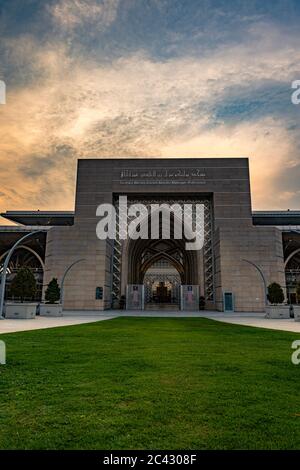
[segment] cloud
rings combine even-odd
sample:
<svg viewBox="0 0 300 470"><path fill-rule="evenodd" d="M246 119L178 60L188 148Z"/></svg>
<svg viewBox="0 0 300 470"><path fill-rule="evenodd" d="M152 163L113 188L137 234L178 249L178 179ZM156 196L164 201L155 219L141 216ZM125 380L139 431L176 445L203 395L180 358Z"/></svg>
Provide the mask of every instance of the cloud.
<svg viewBox="0 0 300 470"><path fill-rule="evenodd" d="M113 23L116 18L119 0L104 0L100 1L90 0L61 0L49 7L49 9L55 22L60 27L66 32L71 31L79 27L89 25L96 25L98 30L107 28Z"/></svg>
<svg viewBox="0 0 300 470"><path fill-rule="evenodd" d="M291 176L295 168L288 164L292 154L294 156L294 152L297 136L292 137L285 128L284 123L269 117L258 120L231 125L224 124L212 129L205 130L198 136L189 139L178 138L162 149L162 155L167 156L171 154L176 157L184 155L192 157L249 157L250 163L250 172L252 191L252 203L255 209L284 209L295 195L288 192L289 184L289 177L279 191L278 182L281 177L283 169ZM300 163L300 153L297 156Z"/></svg>
<svg viewBox="0 0 300 470"><path fill-rule="evenodd" d="M6 195L0 198L0 210L13 209L73 209L76 158L94 157L225 156L250 156L254 208L285 207L289 202L288 179L277 194L277 184L282 167L293 161L297 164L300 160L296 139L299 126L295 120L296 108L291 105L288 93L291 81L297 76L300 53L294 37L268 25L261 25L250 31L248 39L238 45L222 46L208 54L182 56L163 60L152 57L142 51L108 62L101 62L94 58L70 50L61 39L40 45L33 37L27 36L13 40L15 47L15 61L24 56L24 50L29 50L31 76L36 78L12 89L8 87L7 104L0 109L0 162L1 192ZM56 21L66 12L67 27L73 28L81 22L89 21L77 6L86 2L65 2L57 4L67 9L56 9ZM272 36L272 44L266 39L263 29ZM291 199L295 205L300 200Z"/></svg>

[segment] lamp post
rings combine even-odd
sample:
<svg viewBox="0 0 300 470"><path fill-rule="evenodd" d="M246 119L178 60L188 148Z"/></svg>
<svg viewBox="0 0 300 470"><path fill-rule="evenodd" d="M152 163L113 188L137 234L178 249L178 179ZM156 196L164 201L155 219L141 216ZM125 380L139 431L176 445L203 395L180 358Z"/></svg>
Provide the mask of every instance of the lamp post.
<svg viewBox="0 0 300 470"><path fill-rule="evenodd" d="M1 277L0 296L0 320L4 320L3 313L3 309L5 293L6 275L7 268L12 255L17 246L26 239L32 236L43 232L40 230L38 231L30 232L22 237L15 243L6 256Z"/></svg>
<svg viewBox="0 0 300 470"><path fill-rule="evenodd" d="M256 269L259 273L262 279L264 287L265 305L266 306L268 305L267 290L266 280L263 272L260 267L253 262L246 259L242 259L242 261L249 263L251 265L256 268Z"/></svg>
<svg viewBox="0 0 300 470"><path fill-rule="evenodd" d="M85 260L84 258L80 259L79 259L70 264L65 271L63 276L62 279L60 289L60 302L62 305L63 308L63 303L64 285L65 279L67 275L73 266L80 262L81 262Z"/></svg>

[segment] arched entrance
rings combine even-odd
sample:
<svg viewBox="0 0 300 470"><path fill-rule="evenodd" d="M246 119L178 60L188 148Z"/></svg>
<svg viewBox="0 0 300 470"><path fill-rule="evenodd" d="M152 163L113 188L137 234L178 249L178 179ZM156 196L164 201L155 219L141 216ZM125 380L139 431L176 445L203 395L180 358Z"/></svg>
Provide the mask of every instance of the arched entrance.
<svg viewBox="0 0 300 470"><path fill-rule="evenodd" d="M166 239L152 240L139 240L130 240L128 246L128 285L144 285L144 303L145 309L179 309L180 305L180 290L182 284L199 285L198 258L199 254L194 251L189 251L185 250L185 240Z"/></svg>
<svg viewBox="0 0 300 470"><path fill-rule="evenodd" d="M198 270L197 253L194 251L189 251L185 250L185 240L177 240L173 239L163 240L145 240L140 239L136 240L130 240L128 248L128 284L143 284L145 274L148 269L156 262L163 259L169 262L178 272L181 278L181 282L184 284L196 284L198 280Z"/></svg>
<svg viewBox="0 0 300 470"><path fill-rule="evenodd" d="M176 281L180 279L179 288L183 293L181 301L192 298L192 294L197 291L194 297L204 296L207 305L214 303L214 269L212 235L212 216L211 199L207 197L175 196L167 196L163 195L158 197L134 195L127 197L127 204L143 204L149 211L142 221L140 227L148 226L148 234L151 234L152 216L158 212L152 211L152 205L168 204L170 206L177 203L183 210L184 204L195 207L197 203L204 207L204 227L200 228L204 231L204 246L200 249L187 249L187 239L183 229L183 238L175 238L174 227L175 213L170 216L170 234L166 231L162 224L162 217L159 223L159 237L141 238L124 237L124 228L120 221L119 195L114 195L114 202L116 213L116 235L110 256L111 288L111 308L119 308L121 298L123 306L125 299L132 299L126 303L127 308L134 304L144 305L144 301L151 298L148 286L154 278L149 279L149 274L155 274L155 283L161 277L152 271L158 269L158 263L168 263L168 276L177 276L171 286L168 278L161 279L162 284L157 296L161 301L163 294L178 304L178 295L174 295ZM131 216L126 211L128 223ZM193 217L194 229L198 227ZM152 291L157 290L154 284ZM185 306L181 303L181 310ZM152 299L156 296L152 293Z"/></svg>
<svg viewBox="0 0 300 470"><path fill-rule="evenodd" d="M36 300L41 300L42 296L43 279L44 267L44 263L42 259L38 253L30 247L25 245L19 245L15 250L10 260L7 271L6 290L6 299L12 300L10 292L10 286L12 281L18 272L21 268L25 267L29 268L32 272L36 280L37 285ZM2 272L5 258L9 250L8 250L0 256L0 275Z"/></svg>
<svg viewBox="0 0 300 470"><path fill-rule="evenodd" d="M296 304L300 301L297 297L296 292L297 287L300 283L300 248L297 248L288 256L285 262L285 271L286 283L288 302L292 304Z"/></svg>

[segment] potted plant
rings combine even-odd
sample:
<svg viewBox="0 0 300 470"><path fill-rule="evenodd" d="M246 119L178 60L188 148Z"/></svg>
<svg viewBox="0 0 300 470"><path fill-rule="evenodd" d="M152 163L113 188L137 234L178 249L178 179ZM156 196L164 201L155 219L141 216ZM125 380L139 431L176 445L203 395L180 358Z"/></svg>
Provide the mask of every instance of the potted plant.
<svg viewBox="0 0 300 470"><path fill-rule="evenodd" d="M11 283L10 292L12 296L20 299L20 302L12 302L6 303L5 316L7 318L13 318L28 319L35 318L36 312L37 303L33 301L37 290L36 281L34 276L31 270L26 267L24 267L19 270L14 278Z"/></svg>
<svg viewBox="0 0 300 470"><path fill-rule="evenodd" d="M119 303L119 308L121 309L125 309L126 303L126 299L125 295L121 295L121 297Z"/></svg>
<svg viewBox="0 0 300 470"><path fill-rule="evenodd" d="M40 316L62 316L62 304L58 301L60 301L60 288L56 278L53 278L49 283L45 292L45 303L40 304Z"/></svg>
<svg viewBox="0 0 300 470"><path fill-rule="evenodd" d="M286 319L290 318L290 310L289 305L283 304L284 300L284 294L283 290L279 284L273 281L268 287L268 300L271 304L266 307L266 318L281 319Z"/></svg>
<svg viewBox="0 0 300 470"><path fill-rule="evenodd" d="M205 308L205 298L204 296L200 296L199 299L199 310L204 310Z"/></svg>

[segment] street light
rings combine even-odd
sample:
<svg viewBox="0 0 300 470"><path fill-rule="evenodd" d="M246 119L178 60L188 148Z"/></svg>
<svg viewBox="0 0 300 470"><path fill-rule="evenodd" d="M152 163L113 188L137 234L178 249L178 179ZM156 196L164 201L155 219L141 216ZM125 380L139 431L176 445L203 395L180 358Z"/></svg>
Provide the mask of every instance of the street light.
<svg viewBox="0 0 300 470"><path fill-rule="evenodd" d="M1 277L0 296L0 320L4 320L3 313L3 309L5 293L6 275L7 270L9 262L14 251L19 244L29 237L43 232L43 231L39 230L39 231L30 232L22 237L15 243L6 256Z"/></svg>

